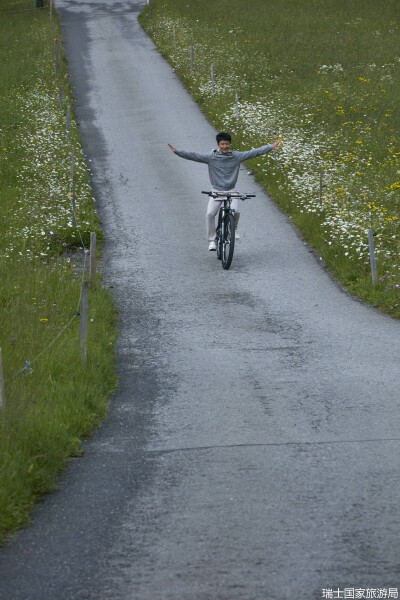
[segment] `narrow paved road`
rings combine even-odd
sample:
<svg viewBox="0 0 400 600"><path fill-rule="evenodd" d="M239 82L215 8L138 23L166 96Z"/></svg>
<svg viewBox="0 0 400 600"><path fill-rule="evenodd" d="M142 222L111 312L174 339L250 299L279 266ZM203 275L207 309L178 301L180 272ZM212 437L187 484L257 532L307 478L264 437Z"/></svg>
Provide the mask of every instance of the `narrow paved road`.
<svg viewBox="0 0 400 600"><path fill-rule="evenodd" d="M120 386L112 401L108 419L93 438L84 444L85 458L72 461L58 491L45 499L35 512L33 523L0 552L0 599L6 600L311 600L321 598L323 588L399 588L400 487L399 382L400 324L353 300L334 283L284 217L243 169L239 189L258 194L242 208L242 236L231 270L224 273L214 255L208 253L205 232L205 199L198 192L208 187L207 168L175 157L166 144L205 152L214 146L214 131L136 22L142 0L58 0L70 66L76 91L77 109L107 241L102 261L106 284L111 285L120 309L121 336L118 344Z"/></svg>

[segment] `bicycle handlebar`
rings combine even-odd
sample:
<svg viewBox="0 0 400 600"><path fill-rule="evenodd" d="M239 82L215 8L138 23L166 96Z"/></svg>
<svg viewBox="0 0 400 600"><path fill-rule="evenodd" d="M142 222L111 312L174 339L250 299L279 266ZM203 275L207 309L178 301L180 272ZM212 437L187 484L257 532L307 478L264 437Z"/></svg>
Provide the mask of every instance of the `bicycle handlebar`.
<svg viewBox="0 0 400 600"><path fill-rule="evenodd" d="M236 197L242 199L240 200L244 200L248 198L256 197L256 195L254 194L236 194L238 193L230 194L229 192L225 193L224 192L218 193L210 191L202 191L201 193L212 197L216 199L219 197L223 198L225 197L230 198L234 198Z"/></svg>

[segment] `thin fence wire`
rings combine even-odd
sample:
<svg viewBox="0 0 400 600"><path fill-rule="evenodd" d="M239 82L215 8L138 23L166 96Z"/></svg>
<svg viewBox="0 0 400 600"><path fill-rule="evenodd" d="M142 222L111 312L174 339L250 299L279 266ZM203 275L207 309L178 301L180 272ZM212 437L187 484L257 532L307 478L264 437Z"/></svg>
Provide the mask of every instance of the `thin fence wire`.
<svg viewBox="0 0 400 600"><path fill-rule="evenodd" d="M0 10L0 14L9 14L14 13L29 12L39 10L47 9L49 7L36 7L34 8L30 8L14 10L7 11L3 10Z"/></svg>
<svg viewBox="0 0 400 600"><path fill-rule="evenodd" d="M76 317L80 316L80 310L82 298L82 284L84 280L85 275L86 263L86 259L87 255L86 248L83 249L84 255L84 259L82 271L82 277L80 289L80 294L78 302L76 311L75 312L69 321L57 335L50 342L44 349L31 360L26 362L24 366L11 376L3 381L6 383L14 379L18 376L25 371L30 369L32 364L38 360L57 340L69 327ZM78 227L79 235L80 233L79 229Z"/></svg>
<svg viewBox="0 0 400 600"><path fill-rule="evenodd" d="M380 240L385 240L391 243L398 244L400 244L400 240L397 240L380 234L376 234L377 239Z"/></svg>

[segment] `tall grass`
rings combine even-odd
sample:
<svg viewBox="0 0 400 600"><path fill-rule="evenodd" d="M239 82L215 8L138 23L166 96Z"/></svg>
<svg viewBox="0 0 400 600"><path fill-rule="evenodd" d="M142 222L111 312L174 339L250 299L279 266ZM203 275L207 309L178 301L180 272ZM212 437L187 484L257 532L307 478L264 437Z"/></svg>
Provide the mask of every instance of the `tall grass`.
<svg viewBox="0 0 400 600"><path fill-rule="evenodd" d="M379 4L371 0L350 3L344 0L296 0L268 2L261 0L213 1L207 0L153 0L152 15L148 8L141 14L141 23L170 62L216 128L231 130L236 148L260 145L278 136L284 140L282 149L275 158L253 160L249 165L280 207L289 214L307 240L314 245L336 276L356 294L394 316L399 317L400 259L399 217L400 187L399 102L397 84L400 73L398 2L394 0ZM374 231L380 281L374 289L370 278L367 229ZM214 65L216 94L211 95L210 64ZM323 172L323 199L320 207L319 172ZM239 96L240 121L236 122L235 91ZM194 69L191 68L191 45L194 49Z"/></svg>
<svg viewBox="0 0 400 600"><path fill-rule="evenodd" d="M82 362L79 345L79 305L82 275L82 242L88 246L90 231L101 232L94 207L89 178L75 121L71 121L70 143L66 138L66 110L73 102L66 62L61 50L59 76L55 75L54 48L48 8L29 10L25 4L0 0L0 58L2 66L0 85L0 228L0 346L2 350L6 405L0 412L0 542L15 528L27 523L33 503L56 485L56 475L65 465L69 455L80 453L80 440L91 433L105 416L109 397L115 385L114 345L115 339L115 308L99 277L90 290L88 356L86 367ZM73 226L71 204L71 164L72 148L75 154L76 216L78 228ZM54 37L61 38L57 15L53 12ZM59 86L63 87L63 105L59 105Z"/></svg>

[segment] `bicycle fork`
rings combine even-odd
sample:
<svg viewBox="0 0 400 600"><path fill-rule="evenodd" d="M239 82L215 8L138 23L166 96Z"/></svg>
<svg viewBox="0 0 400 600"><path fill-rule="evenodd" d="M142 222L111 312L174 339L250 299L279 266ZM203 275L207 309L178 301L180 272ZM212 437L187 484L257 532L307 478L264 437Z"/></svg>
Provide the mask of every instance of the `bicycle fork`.
<svg viewBox="0 0 400 600"><path fill-rule="evenodd" d="M225 257L226 241L225 226L226 228L226 215L228 214L232 214L235 221L235 210L231 208L229 209L223 208L220 213L221 219L220 228L220 248L221 256Z"/></svg>
<svg viewBox="0 0 400 600"><path fill-rule="evenodd" d="M221 230L223 233L224 235L225 231L225 223L226 219L225 218L227 214L232 214L232 215L234 218L235 223L236 223L236 219L235 210L233 209L228 210L222 209L221 220ZM222 238L225 239L225 237Z"/></svg>

